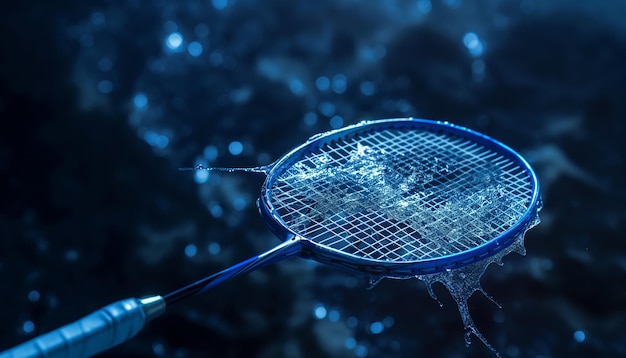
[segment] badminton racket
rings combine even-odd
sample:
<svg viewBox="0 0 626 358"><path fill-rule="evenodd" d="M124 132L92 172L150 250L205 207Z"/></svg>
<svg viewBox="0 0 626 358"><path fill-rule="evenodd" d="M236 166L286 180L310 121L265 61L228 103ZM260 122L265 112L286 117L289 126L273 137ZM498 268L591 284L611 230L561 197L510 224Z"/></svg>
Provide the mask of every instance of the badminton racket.
<svg viewBox="0 0 626 358"><path fill-rule="evenodd" d="M540 206L539 185L535 173L522 157L504 144L472 130L445 122L409 118L368 121L314 136L270 165L256 168L189 168L193 170L216 170L261 172L267 175L257 202L262 219L283 242L273 249L165 295L125 299L104 307L74 322L1 353L0 358L17 357L85 357L104 351L129 339L138 333L147 322L162 314L167 306L208 290L227 280L290 257L299 256L359 274L398 278L426 275L469 265L494 255L507 247L532 226Z"/></svg>

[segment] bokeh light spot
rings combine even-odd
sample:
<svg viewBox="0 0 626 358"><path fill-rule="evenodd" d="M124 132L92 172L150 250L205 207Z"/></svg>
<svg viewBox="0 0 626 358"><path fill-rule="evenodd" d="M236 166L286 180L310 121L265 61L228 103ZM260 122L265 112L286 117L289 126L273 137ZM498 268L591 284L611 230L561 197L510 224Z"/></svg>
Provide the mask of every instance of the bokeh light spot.
<svg viewBox="0 0 626 358"><path fill-rule="evenodd" d="M209 204L208 207L210 213L213 217L218 218L222 216L223 214L223 208L218 203L214 202L213 202Z"/></svg>
<svg viewBox="0 0 626 358"><path fill-rule="evenodd" d="M317 78L315 82L316 88L320 91L327 91L330 87L330 81L328 77L324 76L321 76Z"/></svg>
<svg viewBox="0 0 626 358"><path fill-rule="evenodd" d="M380 334L384 329L384 325L380 322L372 322L369 327L369 331L373 334Z"/></svg>
<svg viewBox="0 0 626 358"><path fill-rule="evenodd" d="M303 93L304 91L304 86L301 80L299 79L291 79L289 82L289 87L293 94L299 95Z"/></svg>
<svg viewBox="0 0 626 358"><path fill-rule="evenodd" d="M463 38L463 42L466 47L470 53L474 57L478 57L482 55L484 51L484 47L483 44L477 35L473 32L467 32Z"/></svg>
<svg viewBox="0 0 626 358"><path fill-rule="evenodd" d="M36 290L31 290L28 294L28 300L32 302L36 302L39 301L40 297L40 293Z"/></svg>
<svg viewBox="0 0 626 358"><path fill-rule="evenodd" d="M197 253L197 248L196 246L192 244L189 244L185 247L184 252L187 257L192 257L196 255Z"/></svg>
<svg viewBox="0 0 626 358"><path fill-rule="evenodd" d="M344 344L345 347L350 350L354 349L356 347L357 343L355 339L356 338L350 337L345 339Z"/></svg>
<svg viewBox="0 0 626 358"><path fill-rule="evenodd" d="M102 57L98 62L98 67L101 71L106 72L110 71L112 69L113 63L111 59L107 57Z"/></svg>
<svg viewBox="0 0 626 358"><path fill-rule="evenodd" d="M338 115L334 115L330 120L330 124L331 128L336 129L340 128L343 126L344 122L344 118Z"/></svg>
<svg viewBox="0 0 626 358"><path fill-rule="evenodd" d="M242 154L243 150L243 146L241 142L237 141L234 141L229 144L228 149L231 154L236 156Z"/></svg>
<svg viewBox="0 0 626 358"><path fill-rule="evenodd" d="M211 242L208 246L208 252L213 255L216 255L220 253L221 249L221 247L219 243L215 242Z"/></svg>
<svg viewBox="0 0 626 358"><path fill-rule="evenodd" d="M33 322L29 320L28 320L23 323L22 328L23 332L29 334L33 332L35 328L35 326Z"/></svg>
<svg viewBox="0 0 626 358"><path fill-rule="evenodd" d="M304 116L303 120L306 125L311 126L315 125L317 122L317 114L313 112L307 112Z"/></svg>
<svg viewBox="0 0 626 358"><path fill-rule="evenodd" d="M346 91L347 87L347 78L345 75L341 74L336 74L338 75L333 76L332 83L332 88L335 93L340 94L344 93Z"/></svg>
<svg viewBox="0 0 626 358"><path fill-rule="evenodd" d="M374 83L370 81L365 81L360 84L360 90L363 95L368 96L372 96L376 91L376 87Z"/></svg>
<svg viewBox="0 0 626 358"><path fill-rule="evenodd" d="M327 313L327 311L323 304L318 304L314 306L313 315L314 313L315 318L320 319L322 319L326 317Z"/></svg>
<svg viewBox="0 0 626 358"><path fill-rule="evenodd" d="M148 99L145 93L142 92L138 92L133 98L133 104L136 110L142 110L146 108L148 104Z"/></svg>
<svg viewBox="0 0 626 358"><path fill-rule="evenodd" d="M576 342L581 343L585 341L586 340L586 336L585 332L581 330L578 330L574 332L573 337Z"/></svg>
<svg viewBox="0 0 626 358"><path fill-rule="evenodd" d="M181 33L177 32L172 33L166 37L165 44L167 48L168 49L174 51L178 50L182 47L183 43L183 37Z"/></svg>
<svg viewBox="0 0 626 358"><path fill-rule="evenodd" d="M190 55L194 57L197 57L201 55L203 51L203 47L202 44L196 41L189 43L187 50Z"/></svg>
<svg viewBox="0 0 626 358"><path fill-rule="evenodd" d="M334 104L330 102L324 101L319 104L318 108L320 113L325 116L330 117L335 113L336 108Z"/></svg>
<svg viewBox="0 0 626 358"><path fill-rule="evenodd" d="M228 0L212 0L212 4L215 9L220 10L221 10L225 9L228 5Z"/></svg>
<svg viewBox="0 0 626 358"><path fill-rule="evenodd" d="M107 80L103 80L99 82L97 86L98 91L104 94L108 94L112 92L113 90L113 83Z"/></svg>

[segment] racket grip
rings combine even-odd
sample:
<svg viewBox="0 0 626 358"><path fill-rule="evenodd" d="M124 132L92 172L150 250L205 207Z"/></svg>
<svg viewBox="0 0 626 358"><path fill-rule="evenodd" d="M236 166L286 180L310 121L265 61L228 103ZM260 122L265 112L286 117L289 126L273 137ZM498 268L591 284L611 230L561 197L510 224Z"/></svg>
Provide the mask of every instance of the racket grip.
<svg viewBox="0 0 626 358"><path fill-rule="evenodd" d="M143 327L145 323L164 312L165 308L165 302L161 296L154 296L141 299L129 298L110 304L76 321L26 342L4 352L0 352L0 358L17 358L88 357L113 347L135 336Z"/></svg>

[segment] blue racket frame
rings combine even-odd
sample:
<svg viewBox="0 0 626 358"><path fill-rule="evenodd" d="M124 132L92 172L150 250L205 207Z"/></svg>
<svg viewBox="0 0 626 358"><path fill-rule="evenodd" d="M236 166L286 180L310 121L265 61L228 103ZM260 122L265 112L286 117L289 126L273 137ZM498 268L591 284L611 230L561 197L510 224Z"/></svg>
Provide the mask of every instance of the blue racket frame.
<svg viewBox="0 0 626 358"><path fill-rule="evenodd" d="M290 255L294 254L359 274L365 274L400 278L435 273L468 265L494 255L510 245L533 225L542 206L537 176L527 161L511 148L500 142L479 132L447 122L408 118L364 121L354 125L315 135L306 142L292 150L273 164L263 185L261 195L257 203L261 216L276 236L288 244L284 246ZM311 241L292 230L282 219L272 204L272 187L278 176L307 154L334 141L369 131L381 131L387 129L413 129L426 130L441 134L445 134L473 141L511 160L525 170L530 180L532 192L526 211L517 223L497 237L475 248L462 252L424 260L400 262L369 259L346 253ZM280 254L277 260L285 258Z"/></svg>

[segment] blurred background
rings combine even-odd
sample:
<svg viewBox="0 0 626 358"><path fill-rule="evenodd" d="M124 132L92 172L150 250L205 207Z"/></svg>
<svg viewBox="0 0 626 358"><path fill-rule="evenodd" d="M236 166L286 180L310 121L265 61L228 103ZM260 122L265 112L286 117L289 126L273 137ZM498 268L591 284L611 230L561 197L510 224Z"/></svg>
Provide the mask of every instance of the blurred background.
<svg viewBox="0 0 626 358"><path fill-rule="evenodd" d="M626 3L620 1L577 2L561 0L320 0L312 1L207 0L43 1L2 2L0 12L0 351L64 324L118 299L169 292L278 244L260 218L254 204L264 178L260 174L181 172L177 168L197 165L254 166L267 164L316 133L370 119L410 116L450 121L490 135L522 153L539 173L544 201L541 224L526 235L527 256L508 255L503 267L492 265L482 278L483 288L504 306L500 309L479 293L468 304L479 329L504 357L613 357L626 355L626 189L623 184L626 125ZM434 287L444 306L431 299L419 280L384 280L369 290L369 280L299 259L291 259L242 277L171 308L132 340L102 355L109 357L489 357L492 353L474 337L470 348L464 346L462 323L455 302L441 285Z"/></svg>

